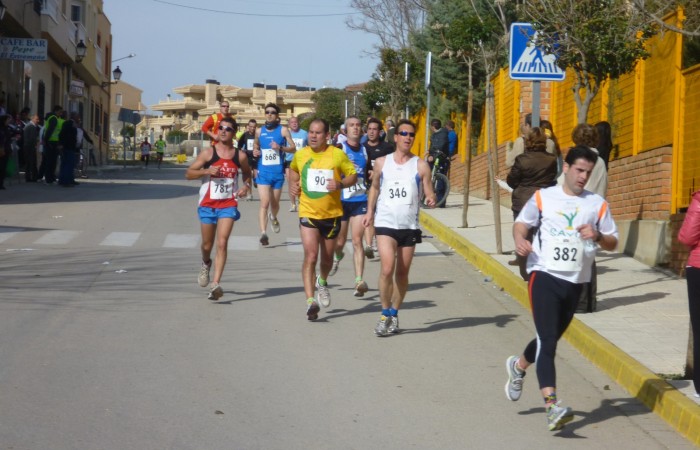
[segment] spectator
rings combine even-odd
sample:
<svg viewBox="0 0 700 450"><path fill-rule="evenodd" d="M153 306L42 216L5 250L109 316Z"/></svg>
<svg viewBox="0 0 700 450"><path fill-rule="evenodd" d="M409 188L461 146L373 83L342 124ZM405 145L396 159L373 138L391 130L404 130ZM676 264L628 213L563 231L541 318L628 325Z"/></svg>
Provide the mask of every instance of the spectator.
<svg viewBox="0 0 700 450"><path fill-rule="evenodd" d="M555 135L553 129L551 122L547 120L542 120L540 123L540 127L544 130L547 137L547 152L556 156L557 160L557 179L562 172L563 166L563 158L558 140Z"/></svg>
<svg viewBox="0 0 700 450"><path fill-rule="evenodd" d="M611 126L609 122L605 121L602 121L595 124L595 127L598 133L598 141L597 148L599 156L604 161L606 172L608 169L610 154L613 148Z"/></svg>
<svg viewBox="0 0 700 450"><path fill-rule="evenodd" d="M79 116L76 112L70 114L70 119L63 123L59 136L59 141L61 156L58 184L64 187L74 187L80 183L75 182L74 174L76 158L76 154L78 150L78 128Z"/></svg>
<svg viewBox="0 0 700 450"><path fill-rule="evenodd" d="M440 119L433 119L431 122L431 129L433 133L430 139L430 146L428 155L426 159L431 169L431 171L437 158L440 157L440 163L438 167L439 172L447 176L450 164L449 155L449 138L447 129L443 128ZM446 186L440 181L435 188L437 198L442 199L445 195ZM444 208L447 202L443 202L439 207Z"/></svg>
<svg viewBox="0 0 700 450"><path fill-rule="evenodd" d="M547 138L544 130L538 126L529 130L524 140L525 152L517 156L506 180L509 187L513 188L512 197L512 208L514 221L518 215L527 202L538 189L549 187L556 184L557 162L556 157L546 151ZM527 258L516 255L517 264L520 268L520 273L524 280L529 280L526 268ZM533 227L526 238L531 242L535 231Z"/></svg>
<svg viewBox="0 0 700 450"><path fill-rule="evenodd" d="M38 182L39 176L37 162L37 153L39 141L40 128L39 125L39 116L35 114L25 126L23 132L23 149L25 164L25 180L28 182Z"/></svg>
<svg viewBox="0 0 700 450"><path fill-rule="evenodd" d="M448 120L445 125L445 127L448 131L449 147L449 157L453 157L457 150L458 136L455 130L454 131L455 124L452 120Z"/></svg>

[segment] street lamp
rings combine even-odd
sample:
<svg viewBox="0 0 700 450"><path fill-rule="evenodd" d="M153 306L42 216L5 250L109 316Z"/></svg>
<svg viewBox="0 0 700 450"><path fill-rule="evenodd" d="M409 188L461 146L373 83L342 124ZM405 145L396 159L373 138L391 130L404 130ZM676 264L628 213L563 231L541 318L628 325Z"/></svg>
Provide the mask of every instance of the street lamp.
<svg viewBox="0 0 700 450"><path fill-rule="evenodd" d="M124 57L119 58L112 61L112 63L123 60L123 59L132 58L136 56L136 54L134 53L130 53L130 54Z"/></svg>
<svg viewBox="0 0 700 450"><path fill-rule="evenodd" d="M2 2L1 0L0 1L0 20L2 20L4 16L6 11L6 7L5 6Z"/></svg>
<svg viewBox="0 0 700 450"><path fill-rule="evenodd" d="M81 39L78 44L76 46L76 62L80 63L85 57L87 53L87 47Z"/></svg>
<svg viewBox="0 0 700 450"><path fill-rule="evenodd" d="M116 84L121 78L122 72L119 67L120 66L117 66L112 73L114 80L114 81L101 82L102 89L112 84Z"/></svg>

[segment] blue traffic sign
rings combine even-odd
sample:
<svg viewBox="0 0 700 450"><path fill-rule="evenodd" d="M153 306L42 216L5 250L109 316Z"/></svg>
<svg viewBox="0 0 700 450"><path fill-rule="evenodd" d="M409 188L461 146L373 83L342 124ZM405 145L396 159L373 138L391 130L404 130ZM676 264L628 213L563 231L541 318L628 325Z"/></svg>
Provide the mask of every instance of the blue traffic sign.
<svg viewBox="0 0 700 450"><path fill-rule="evenodd" d="M560 81L565 79L565 72L556 63L556 55L544 53L544 49L531 43L536 33L531 24L527 23L512 23L510 33L510 41L509 74L511 79L518 80L543 81Z"/></svg>

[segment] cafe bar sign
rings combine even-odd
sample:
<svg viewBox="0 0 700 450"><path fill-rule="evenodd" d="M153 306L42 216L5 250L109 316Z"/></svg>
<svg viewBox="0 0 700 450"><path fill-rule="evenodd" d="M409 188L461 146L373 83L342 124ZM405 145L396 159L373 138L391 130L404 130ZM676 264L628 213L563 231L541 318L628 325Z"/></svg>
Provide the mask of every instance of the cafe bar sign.
<svg viewBox="0 0 700 450"><path fill-rule="evenodd" d="M0 37L0 59L32 61L46 61L48 53L48 44L46 39L20 38L4 37Z"/></svg>

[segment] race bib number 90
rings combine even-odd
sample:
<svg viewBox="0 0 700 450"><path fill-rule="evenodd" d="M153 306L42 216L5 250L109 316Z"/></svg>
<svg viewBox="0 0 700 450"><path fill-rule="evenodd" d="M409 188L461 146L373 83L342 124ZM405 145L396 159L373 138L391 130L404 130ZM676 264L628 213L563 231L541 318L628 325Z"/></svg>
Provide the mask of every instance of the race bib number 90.
<svg viewBox="0 0 700 450"><path fill-rule="evenodd" d="M276 165L280 165L280 159L279 154L277 150L269 149L262 149L262 164L266 166Z"/></svg>
<svg viewBox="0 0 700 450"><path fill-rule="evenodd" d="M234 184L234 178L212 178L210 181L209 194L210 198L216 200L229 199L233 198Z"/></svg>
<svg viewBox="0 0 700 450"><path fill-rule="evenodd" d="M549 269L557 271L577 272L582 269L583 251L583 242L577 238L565 239L555 239L547 241L544 246L545 266Z"/></svg>
<svg viewBox="0 0 700 450"><path fill-rule="evenodd" d="M306 185L307 191L312 192L329 192L327 184L329 179L333 179L333 169L315 169L309 168L307 172Z"/></svg>

